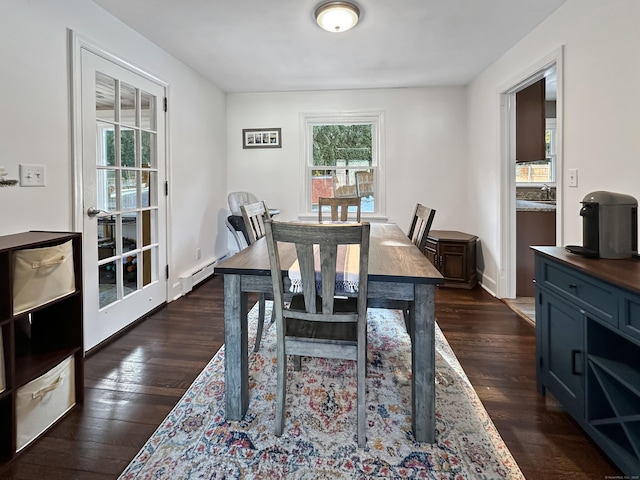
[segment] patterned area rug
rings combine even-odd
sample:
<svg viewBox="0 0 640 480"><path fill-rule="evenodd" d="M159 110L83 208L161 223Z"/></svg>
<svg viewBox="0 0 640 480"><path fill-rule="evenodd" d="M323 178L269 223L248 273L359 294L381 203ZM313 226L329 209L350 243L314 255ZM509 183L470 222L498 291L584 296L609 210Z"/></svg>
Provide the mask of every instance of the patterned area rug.
<svg viewBox="0 0 640 480"><path fill-rule="evenodd" d="M436 324L436 444L415 443L411 429L411 349L401 312L370 308L368 315L369 343L367 389L367 448L358 450L356 438L356 397L355 362L304 358L302 371L295 373L290 362L284 435L274 436L276 368L275 361L275 325L266 326L260 352L250 354L250 403L248 412L242 421L227 422L224 418L224 347L218 352L122 474L120 479L329 479L525 479L491 421L441 331ZM249 316L249 346L253 344L257 321L257 305Z"/></svg>

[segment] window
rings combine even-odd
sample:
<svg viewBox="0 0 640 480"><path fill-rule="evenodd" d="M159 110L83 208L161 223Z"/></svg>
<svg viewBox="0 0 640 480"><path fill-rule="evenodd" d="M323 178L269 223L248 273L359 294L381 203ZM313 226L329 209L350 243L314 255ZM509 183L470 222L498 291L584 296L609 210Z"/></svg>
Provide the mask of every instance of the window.
<svg viewBox="0 0 640 480"><path fill-rule="evenodd" d="M352 114L303 116L305 136L303 211L308 215L318 211L318 197L361 196L361 214L371 216L383 213L383 183L381 149L381 135L382 113Z"/></svg>
<svg viewBox="0 0 640 480"><path fill-rule="evenodd" d="M555 183L556 149L556 118L546 118L545 138L546 152L546 158L538 162L524 162L516 164L516 183Z"/></svg>

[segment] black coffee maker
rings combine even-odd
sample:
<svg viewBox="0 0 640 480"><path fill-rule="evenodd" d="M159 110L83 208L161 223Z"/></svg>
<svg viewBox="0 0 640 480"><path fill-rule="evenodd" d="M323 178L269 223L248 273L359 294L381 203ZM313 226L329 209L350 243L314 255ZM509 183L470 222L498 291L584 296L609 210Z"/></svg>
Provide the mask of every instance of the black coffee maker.
<svg viewBox="0 0 640 480"><path fill-rule="evenodd" d="M597 257L609 259L631 258L637 251L637 200L631 196L604 191L597 191L588 194L583 198L580 214L583 218L583 246L569 246L565 247L567 251L589 257Z"/></svg>

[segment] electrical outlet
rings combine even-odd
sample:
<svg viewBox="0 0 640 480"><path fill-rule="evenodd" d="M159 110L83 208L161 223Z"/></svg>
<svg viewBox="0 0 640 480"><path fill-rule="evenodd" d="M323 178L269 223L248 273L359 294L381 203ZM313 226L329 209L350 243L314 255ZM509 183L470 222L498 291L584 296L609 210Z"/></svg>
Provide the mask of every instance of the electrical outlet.
<svg viewBox="0 0 640 480"><path fill-rule="evenodd" d="M568 186L571 187L577 187L578 185L578 170L576 169L569 169L568 172Z"/></svg>
<svg viewBox="0 0 640 480"><path fill-rule="evenodd" d="M45 187L45 169L44 165L36 165L20 164L19 168L20 186L31 187Z"/></svg>
<svg viewBox="0 0 640 480"><path fill-rule="evenodd" d="M196 250L196 260L200 260L201 258L201 250L202 249L198 248Z"/></svg>

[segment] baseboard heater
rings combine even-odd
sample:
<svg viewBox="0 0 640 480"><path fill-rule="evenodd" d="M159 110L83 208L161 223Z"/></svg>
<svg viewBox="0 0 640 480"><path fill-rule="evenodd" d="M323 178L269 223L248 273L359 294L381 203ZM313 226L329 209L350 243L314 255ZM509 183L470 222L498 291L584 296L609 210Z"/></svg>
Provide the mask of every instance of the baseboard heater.
<svg viewBox="0 0 640 480"><path fill-rule="evenodd" d="M181 290L181 294L184 295L190 292L195 286L211 276L214 272L214 268L216 264L225 259L229 255L225 255L189 274L182 276L179 278Z"/></svg>

